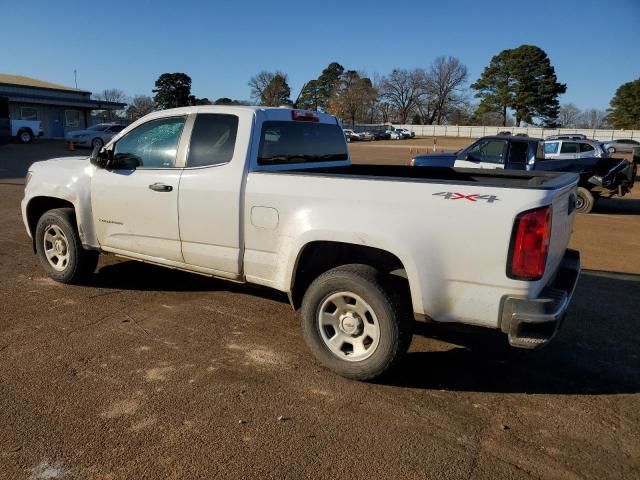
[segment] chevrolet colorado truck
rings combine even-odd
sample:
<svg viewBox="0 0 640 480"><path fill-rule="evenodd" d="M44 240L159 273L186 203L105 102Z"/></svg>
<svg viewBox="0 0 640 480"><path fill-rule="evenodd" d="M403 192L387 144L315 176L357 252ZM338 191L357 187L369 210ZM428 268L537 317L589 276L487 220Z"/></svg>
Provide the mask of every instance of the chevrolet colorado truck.
<svg viewBox="0 0 640 480"><path fill-rule="evenodd" d="M301 311L303 335L311 351L322 364L347 377L364 381L378 377L396 365L410 344L414 320L466 323L501 330L514 347L533 348L546 344L555 334L570 301L580 271L579 253L567 249L575 216L576 175L541 172L480 171L467 169L418 169L407 166L351 165L344 134L336 118L322 113L288 109L241 106L197 106L155 112L130 125L89 157L54 159L33 164L28 172L22 210L25 225L41 264L50 277L62 283L77 283L95 270L100 252L214 277L266 286L287 293L293 307Z"/></svg>
<svg viewBox="0 0 640 480"><path fill-rule="evenodd" d="M469 146L456 152L448 152L420 155L412 158L410 164L414 166L459 167L468 168L540 171L572 172L579 175L576 210L580 213L590 213L599 198L610 198L614 196L623 196L631 191L634 185L638 167L634 162L623 159L609 158L606 152L593 142L581 140L572 142L575 152L582 151L563 158L558 158L546 154L550 147L558 150L558 143L567 140L544 141L537 138L506 135L482 137ZM598 148L603 156L596 156Z"/></svg>

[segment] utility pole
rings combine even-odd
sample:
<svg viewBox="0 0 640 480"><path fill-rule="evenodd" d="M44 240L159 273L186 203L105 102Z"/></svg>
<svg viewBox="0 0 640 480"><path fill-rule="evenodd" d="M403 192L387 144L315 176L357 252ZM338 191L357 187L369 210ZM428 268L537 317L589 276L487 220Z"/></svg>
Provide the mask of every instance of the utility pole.
<svg viewBox="0 0 640 480"><path fill-rule="evenodd" d="M75 86L76 90L78 88L77 81L77 71L78 70L74 69L74 78Z"/></svg>

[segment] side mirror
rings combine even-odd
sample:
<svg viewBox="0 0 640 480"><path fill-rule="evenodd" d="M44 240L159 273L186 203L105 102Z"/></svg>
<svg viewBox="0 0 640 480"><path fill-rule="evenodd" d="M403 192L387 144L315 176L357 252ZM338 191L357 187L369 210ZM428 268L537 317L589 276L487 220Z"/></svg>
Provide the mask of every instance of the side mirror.
<svg viewBox="0 0 640 480"><path fill-rule="evenodd" d="M102 147L98 146L95 146L91 154L90 159L90 163L98 168L107 168L108 164L111 159L112 152L110 150L106 150Z"/></svg>

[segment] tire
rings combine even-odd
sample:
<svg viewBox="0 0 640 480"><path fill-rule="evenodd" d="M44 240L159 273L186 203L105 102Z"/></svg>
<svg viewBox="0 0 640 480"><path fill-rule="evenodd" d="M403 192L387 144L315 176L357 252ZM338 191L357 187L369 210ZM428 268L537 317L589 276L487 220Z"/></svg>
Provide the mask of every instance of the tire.
<svg viewBox="0 0 640 480"><path fill-rule="evenodd" d="M320 363L340 375L355 380L368 381L376 379L389 372L405 354L411 342L413 322L407 302L391 284L388 278L370 266L353 264L335 268L324 273L314 280L305 293L301 310L303 334L309 348Z"/></svg>
<svg viewBox="0 0 640 480"><path fill-rule="evenodd" d="M38 221L35 233L35 242L37 254L40 262L49 277L59 282L70 284L79 283L96 270L99 255L98 251L91 251L83 249L76 227L75 214L73 208L63 208L46 211Z"/></svg>
<svg viewBox="0 0 640 480"><path fill-rule="evenodd" d="M592 193L587 189L583 187L577 187L576 211L579 213L590 213L595 205L595 199Z"/></svg>
<svg viewBox="0 0 640 480"><path fill-rule="evenodd" d="M104 144L103 140L100 138L94 138L91 143L92 150L96 148L97 145L101 149Z"/></svg>
<svg viewBox="0 0 640 480"><path fill-rule="evenodd" d="M607 149L610 154L612 154L616 152L616 151L615 147L608 147L608 149Z"/></svg>
<svg viewBox="0 0 640 480"><path fill-rule="evenodd" d="M29 130L21 130L20 132L19 130L17 137L19 142L25 144L31 143L33 139L33 135L31 131Z"/></svg>

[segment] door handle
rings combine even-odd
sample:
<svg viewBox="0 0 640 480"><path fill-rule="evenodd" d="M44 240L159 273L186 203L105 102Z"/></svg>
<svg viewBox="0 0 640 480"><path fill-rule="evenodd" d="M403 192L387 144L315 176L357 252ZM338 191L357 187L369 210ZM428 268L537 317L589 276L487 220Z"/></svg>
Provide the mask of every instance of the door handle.
<svg viewBox="0 0 640 480"><path fill-rule="evenodd" d="M149 189L160 192L170 192L174 189L171 185L168 185L160 183L155 183L150 185L149 184Z"/></svg>

